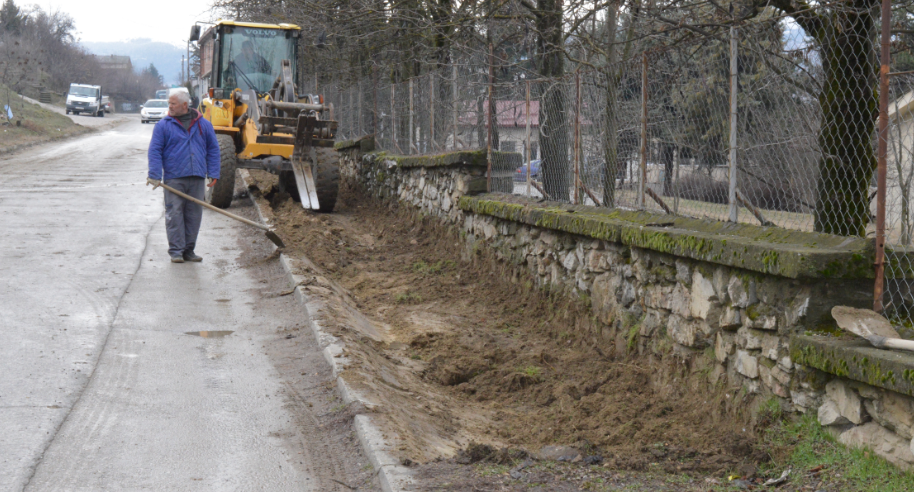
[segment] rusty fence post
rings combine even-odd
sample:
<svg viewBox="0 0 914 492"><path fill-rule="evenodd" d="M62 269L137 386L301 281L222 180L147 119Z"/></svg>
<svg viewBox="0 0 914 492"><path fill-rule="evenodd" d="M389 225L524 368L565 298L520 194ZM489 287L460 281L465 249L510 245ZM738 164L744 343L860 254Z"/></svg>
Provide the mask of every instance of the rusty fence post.
<svg viewBox="0 0 914 492"><path fill-rule="evenodd" d="M876 234L874 304L873 311L880 312L884 311L884 304L885 244L886 240L885 229L886 183L887 166L888 110L890 58L890 44L891 0L882 0L881 11L881 55L879 105L878 140Z"/></svg>

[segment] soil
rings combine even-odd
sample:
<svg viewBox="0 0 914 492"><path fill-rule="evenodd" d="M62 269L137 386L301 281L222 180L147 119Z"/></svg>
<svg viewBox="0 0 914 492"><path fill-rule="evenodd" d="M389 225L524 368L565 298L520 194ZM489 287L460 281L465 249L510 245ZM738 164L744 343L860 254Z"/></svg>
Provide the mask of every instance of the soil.
<svg viewBox="0 0 914 492"><path fill-rule="evenodd" d="M459 237L436 221L343 187L334 214L313 214L277 190L275 176L252 170L252 192L287 245L286 254L302 260L308 296L323 301L326 311L321 322L345 343L350 364L345 375L369 400L398 449L403 463L415 465L423 490L446 483L455 490L514 490L510 488L474 488L476 483L501 484L512 479L507 468L486 477L466 465L478 460L465 456L479 444L496 449L511 449L504 462L513 464L549 445L569 445L578 453L563 470L543 470L553 484L541 490L578 490L590 477L605 483L624 483L628 472L638 472L644 490L663 490L664 480L653 475L688 476L699 489L727 474L751 475L768 456L756 448L756 433L743 394L719 385L709 392L711 367L695 366L698 357L656 356L631 349L624 334L609 333L591 317L586 299L571 299L534 287L529 277L480 250L470 250ZM680 478L669 490L687 489Z"/></svg>
<svg viewBox="0 0 914 492"><path fill-rule="evenodd" d="M380 483L352 430L353 417L362 410L343 404L336 391L335 381L332 372L315 343L312 331L301 319L301 306L294 296L282 294L288 290L288 282L277 255L271 253L270 243L259 229L251 228L242 232L238 240L243 251L237 263L260 282L257 309L270 316L276 323L275 335L263 348L270 358L283 383L282 396L295 419L294 435L283 436L283 442L289 443L289 454L302 456L300 463L314 481L314 491L380 490ZM249 199L234 200L231 212L253 220L259 220Z"/></svg>

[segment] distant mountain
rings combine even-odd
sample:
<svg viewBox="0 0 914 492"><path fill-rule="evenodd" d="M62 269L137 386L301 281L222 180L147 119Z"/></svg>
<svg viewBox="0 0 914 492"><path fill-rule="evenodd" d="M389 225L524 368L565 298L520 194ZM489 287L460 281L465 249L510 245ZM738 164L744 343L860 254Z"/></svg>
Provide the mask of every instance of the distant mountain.
<svg viewBox="0 0 914 492"><path fill-rule="evenodd" d="M81 44L90 52L97 55L123 55L130 56L134 70L139 71L153 63L163 77L166 84L178 83L180 77L181 69L182 55L187 53L185 49L168 43L153 41L149 39L134 39L129 41L117 42L82 42Z"/></svg>

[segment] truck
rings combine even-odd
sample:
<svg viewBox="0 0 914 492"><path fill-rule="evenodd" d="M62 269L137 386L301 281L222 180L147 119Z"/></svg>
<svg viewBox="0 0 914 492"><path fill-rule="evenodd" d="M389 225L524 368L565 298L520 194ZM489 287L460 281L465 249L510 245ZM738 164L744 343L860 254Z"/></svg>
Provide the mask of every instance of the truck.
<svg viewBox="0 0 914 492"><path fill-rule="evenodd" d="M106 108L108 105L108 96L103 96L101 86L75 83L71 83L67 96L66 103L66 113L77 115L81 113L91 114L100 117L104 117Z"/></svg>

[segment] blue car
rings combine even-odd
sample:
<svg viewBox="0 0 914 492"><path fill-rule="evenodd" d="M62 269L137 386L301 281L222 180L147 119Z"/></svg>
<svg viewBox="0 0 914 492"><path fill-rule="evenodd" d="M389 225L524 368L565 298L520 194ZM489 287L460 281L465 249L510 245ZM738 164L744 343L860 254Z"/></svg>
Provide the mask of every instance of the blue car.
<svg viewBox="0 0 914 492"><path fill-rule="evenodd" d="M515 171L514 178L514 182L526 182L527 178L527 164L524 164ZM539 177L540 167L541 160L532 160L530 163L531 178L535 180Z"/></svg>

